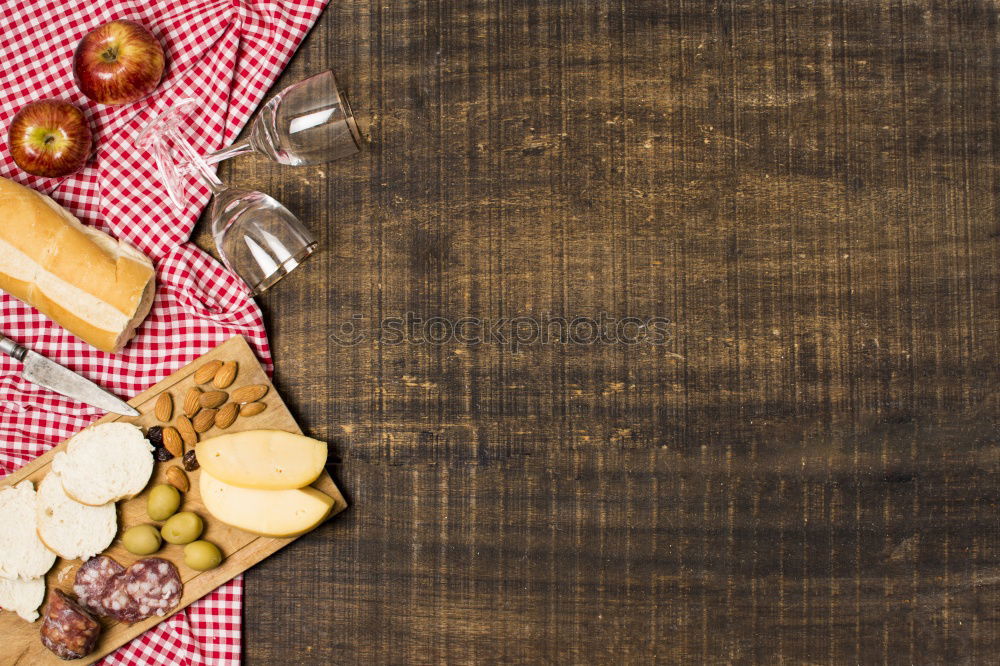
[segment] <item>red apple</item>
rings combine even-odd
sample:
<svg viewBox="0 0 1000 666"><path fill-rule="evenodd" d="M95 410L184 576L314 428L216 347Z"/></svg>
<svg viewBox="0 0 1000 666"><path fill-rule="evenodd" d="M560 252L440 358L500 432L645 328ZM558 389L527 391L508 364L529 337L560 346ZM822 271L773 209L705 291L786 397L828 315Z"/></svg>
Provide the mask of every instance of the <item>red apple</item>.
<svg viewBox="0 0 1000 666"><path fill-rule="evenodd" d="M76 82L81 91L93 101L104 104L115 105L133 102L151 93L157 86L163 74L165 61L163 49L154 36L143 26L133 21L117 20L105 24L93 30L83 37L74 54L73 69Z"/></svg>
<svg viewBox="0 0 1000 666"><path fill-rule="evenodd" d="M54 99L46 99L29 103L20 109L13 118L8 131L8 146L15 163L26 172L39 176L58 177L70 174L80 169L88 159L92 148L92 134L82 111L74 104Z"/></svg>

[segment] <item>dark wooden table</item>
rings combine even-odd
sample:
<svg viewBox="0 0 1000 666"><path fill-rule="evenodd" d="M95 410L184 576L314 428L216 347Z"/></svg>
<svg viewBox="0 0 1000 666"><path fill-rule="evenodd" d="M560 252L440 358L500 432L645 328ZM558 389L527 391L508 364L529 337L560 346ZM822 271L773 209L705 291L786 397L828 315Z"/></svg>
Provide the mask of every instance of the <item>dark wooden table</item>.
<svg viewBox="0 0 1000 666"><path fill-rule="evenodd" d="M1000 372L1000 197L998 107L1000 16L991 1L495 1L490 3L334 0L278 85L333 67L362 120L367 145L359 156L316 168L283 168L250 156L223 167L223 179L269 191L302 217L318 235L323 249L262 299L277 361L276 382L308 433L333 441L338 479L353 503L350 511L247 575L245 653L248 664L457 663L989 663L1000 653ZM549 340L531 340L533 322L549 329ZM561 340L559 317L574 329Z"/></svg>

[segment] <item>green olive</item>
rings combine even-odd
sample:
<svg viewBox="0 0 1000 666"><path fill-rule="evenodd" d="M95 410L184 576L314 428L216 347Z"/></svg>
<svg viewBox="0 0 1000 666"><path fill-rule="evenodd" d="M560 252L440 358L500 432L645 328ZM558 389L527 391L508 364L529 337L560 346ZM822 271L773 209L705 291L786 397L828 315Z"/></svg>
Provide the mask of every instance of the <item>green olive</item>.
<svg viewBox="0 0 1000 666"><path fill-rule="evenodd" d="M147 499L147 513L150 519L157 521L166 520L176 512L180 506L181 500L179 491L171 485L161 484L152 488Z"/></svg>
<svg viewBox="0 0 1000 666"><path fill-rule="evenodd" d="M146 524L129 527L122 535L122 542L124 546L129 552L139 555L148 555L154 553L160 549L161 543L161 536L156 527Z"/></svg>
<svg viewBox="0 0 1000 666"><path fill-rule="evenodd" d="M197 539L201 534L203 530L203 523L201 518L197 514L187 511L176 514L169 518L163 526L161 532L164 540L172 544L187 544Z"/></svg>
<svg viewBox="0 0 1000 666"><path fill-rule="evenodd" d="M200 540L187 544L184 548L184 563L190 568L201 571L211 569L217 567L221 562L223 558L221 551L215 544L204 540Z"/></svg>

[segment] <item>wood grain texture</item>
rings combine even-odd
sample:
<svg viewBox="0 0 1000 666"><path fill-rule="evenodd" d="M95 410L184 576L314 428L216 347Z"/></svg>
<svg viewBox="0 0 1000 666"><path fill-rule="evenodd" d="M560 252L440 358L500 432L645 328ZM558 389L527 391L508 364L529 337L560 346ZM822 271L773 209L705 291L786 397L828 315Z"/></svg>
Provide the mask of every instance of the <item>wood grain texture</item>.
<svg viewBox="0 0 1000 666"><path fill-rule="evenodd" d="M192 487L183 494L183 509L201 515L205 521L204 538L219 546L225 557L221 566L207 571L196 571L183 565L183 547L166 544L154 555L170 560L176 565L184 586L183 595L175 611L181 610L268 556L292 543L297 538L271 538L254 535L214 520L204 507L199 490L199 471L187 472ZM134 418L111 413L97 423L128 422L147 428L159 422L153 410L160 394L183 395L195 382L193 375L203 364L218 360L237 362L239 370L237 386L270 383L252 350L243 337L235 336L129 401L141 414ZM42 644L39 635L42 619L30 624L9 612L0 613L0 666L35 666L65 663ZM146 510L148 492L154 485L166 483L166 470L180 463L180 457L169 462L156 464L147 490L133 498L117 503L119 536L104 553L127 567L141 558L128 552L121 543L120 535L130 526L150 523ZM101 635L93 652L74 663L89 664L110 653L165 619L155 616L131 625L105 618ZM269 407L260 415L236 421L228 433L263 428L302 433L278 393L270 389L264 400ZM1 488L29 479L36 488L50 471L52 459L67 446L63 443L4 478ZM57 587L70 595L80 561L57 558L46 578L47 594ZM346 501L328 474L324 473L313 485L334 499L331 516L339 515L347 506ZM215 436L222 432L213 428L204 435Z"/></svg>
<svg viewBox="0 0 1000 666"><path fill-rule="evenodd" d="M318 235L323 249L262 299L274 346L277 384L307 433L334 441L353 509L334 525L254 569L247 578L245 655L249 664L501 662L987 663L1000 651L999 358L998 7L990 1L598 1L376 2L333 1L276 87L333 67L359 113L369 145L359 156L316 168L284 168L251 156L224 165L223 180L268 191L301 216ZM668 344L535 344L391 344L377 336L379 321L408 314L427 319L608 316L670 319ZM345 347L331 337L350 323L364 340Z"/></svg>

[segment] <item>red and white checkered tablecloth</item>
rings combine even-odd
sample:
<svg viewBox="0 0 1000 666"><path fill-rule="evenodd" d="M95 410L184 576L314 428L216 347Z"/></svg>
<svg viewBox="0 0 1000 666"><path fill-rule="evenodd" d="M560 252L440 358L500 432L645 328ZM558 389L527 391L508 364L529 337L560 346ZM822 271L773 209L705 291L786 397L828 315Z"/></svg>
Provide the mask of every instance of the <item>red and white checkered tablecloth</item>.
<svg viewBox="0 0 1000 666"><path fill-rule="evenodd" d="M238 279L187 240L210 194L203 187L185 211L173 208L152 169L151 157L133 146L139 128L178 100L189 97L202 101L199 118L187 134L202 153L217 149L233 141L325 6L327 0L169 0L90 2L59 0L0 0L0 158L0 174L48 194L85 222L130 242L155 260L158 284L154 307L134 340L117 356L95 350L17 300L0 291L0 332L93 380L121 397L130 398L235 334L244 334L270 372L270 352L260 311ZM129 105L111 108L90 103L73 84L71 65L74 48L84 34L101 23L120 18L136 20L149 28L163 44L168 58L164 81L150 97ZM239 664L242 586L237 578L105 658L102 664ZM84 170L64 179L35 178L20 171L10 158L5 133L13 114L25 103L52 96L76 103L87 112L99 146L95 157ZM101 416L101 412L22 381L17 363L3 355L0 359L0 476L11 472Z"/></svg>

